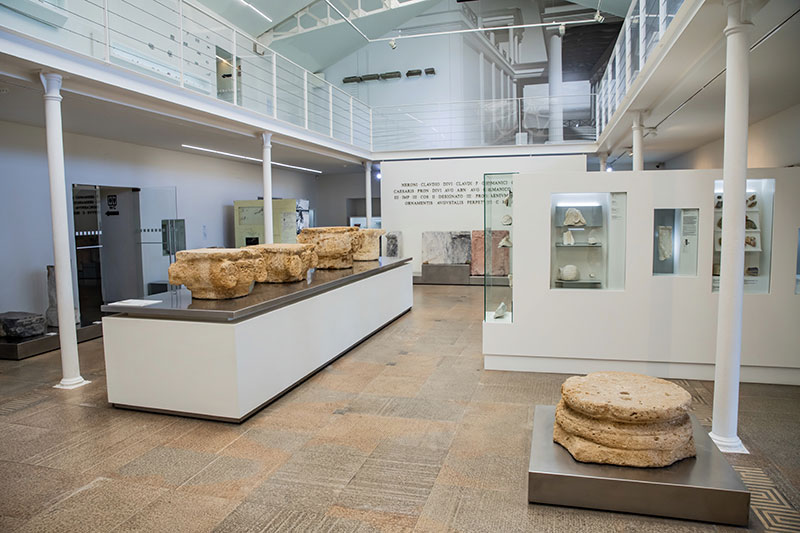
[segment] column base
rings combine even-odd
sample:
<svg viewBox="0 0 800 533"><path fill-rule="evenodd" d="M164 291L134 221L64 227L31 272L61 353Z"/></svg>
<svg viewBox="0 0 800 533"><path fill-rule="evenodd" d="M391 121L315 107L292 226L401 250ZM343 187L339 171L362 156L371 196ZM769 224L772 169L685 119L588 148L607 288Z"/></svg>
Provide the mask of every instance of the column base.
<svg viewBox="0 0 800 533"><path fill-rule="evenodd" d="M727 437L723 437L716 435L710 431L709 435L711 439L716 445L719 450L724 453L730 453L749 454L749 451L744 446L742 442L738 436L731 438Z"/></svg>
<svg viewBox="0 0 800 533"><path fill-rule="evenodd" d="M66 379L62 379L59 384L56 385L52 388L65 389L74 389L91 383L91 381L87 381L80 376L76 378Z"/></svg>

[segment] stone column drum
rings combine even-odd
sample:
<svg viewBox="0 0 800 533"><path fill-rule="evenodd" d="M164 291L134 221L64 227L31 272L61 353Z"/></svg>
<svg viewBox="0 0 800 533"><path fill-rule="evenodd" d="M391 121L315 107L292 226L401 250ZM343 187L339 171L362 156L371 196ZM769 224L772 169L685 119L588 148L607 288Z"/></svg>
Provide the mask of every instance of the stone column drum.
<svg viewBox="0 0 800 533"><path fill-rule="evenodd" d="M283 283L301 281L306 279L308 270L316 267L319 260L312 244L275 243L255 245L247 247L261 253L264 267L262 271L257 272L256 281L262 283Z"/></svg>
<svg viewBox="0 0 800 533"><path fill-rule="evenodd" d="M194 299L227 299L245 296L251 292L258 272L264 271L264 261L260 252L246 248L235 249L215 248L199 249L180 251L176 255L176 262L169 266L169 283L176 285L184 284L191 292Z"/></svg>
<svg viewBox="0 0 800 533"><path fill-rule="evenodd" d="M362 242L359 248L355 250L353 258L356 261L373 261L378 259L380 255L380 237L386 233L386 230L372 228L366 229L362 228L359 232L362 236Z"/></svg>
<svg viewBox="0 0 800 533"><path fill-rule="evenodd" d="M316 227L314 228L303 228L297 237L298 243L314 244L318 259L318 269L344 269L353 267L353 252L360 247L363 237L358 227Z"/></svg>
<svg viewBox="0 0 800 533"><path fill-rule="evenodd" d="M688 413L692 397L686 390L668 381L643 375L623 372L598 372L569 378L562 385L562 397L557 407L553 439L569 451L575 460L585 462L640 467L662 467L696 455L691 421Z"/></svg>

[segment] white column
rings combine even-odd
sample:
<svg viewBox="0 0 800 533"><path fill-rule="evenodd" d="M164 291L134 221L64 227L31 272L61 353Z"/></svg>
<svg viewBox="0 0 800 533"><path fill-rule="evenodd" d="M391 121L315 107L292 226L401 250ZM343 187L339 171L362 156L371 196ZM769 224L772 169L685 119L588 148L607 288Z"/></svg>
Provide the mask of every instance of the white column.
<svg viewBox="0 0 800 533"><path fill-rule="evenodd" d="M549 109L549 134L548 141L552 143L557 142L563 142L563 113L561 97L563 89L562 56L562 50L561 43L562 33L560 29L550 36L550 55L548 63Z"/></svg>
<svg viewBox="0 0 800 533"><path fill-rule="evenodd" d="M70 250L69 229L64 162L60 88L62 84L62 78L59 74L48 73L39 75L45 90L44 96L46 128L46 139L50 188L50 197L55 269L60 350L63 376L56 388L73 389L89 383L81 377L76 331Z"/></svg>
<svg viewBox="0 0 800 533"><path fill-rule="evenodd" d="M715 379L712 429L710 436L721 451L747 453L737 434L742 326L746 192L747 146L749 103L749 32L751 25L742 14L742 1L728 1L724 2L728 11L728 24L724 31L726 38L726 72L723 177L722 246L717 328Z"/></svg>
<svg viewBox="0 0 800 533"><path fill-rule="evenodd" d="M366 214L366 228L370 228L372 221L372 185L371 181L372 167L372 162L366 161L364 165L365 167L365 192Z"/></svg>
<svg viewBox="0 0 800 533"><path fill-rule="evenodd" d="M607 169L607 165L608 153L604 152L600 152L599 154L598 152L599 162L599 170L604 173Z"/></svg>
<svg viewBox="0 0 800 533"><path fill-rule="evenodd" d="M264 230L265 234L264 241L265 245L274 243L273 232L272 188L271 133L262 132L262 165L263 193L264 205L263 209L264 219Z"/></svg>
<svg viewBox="0 0 800 533"><path fill-rule="evenodd" d="M637 112L634 119L632 127L632 150L633 154L632 159L632 171L644 171L643 140L643 132L644 128L642 122L641 113Z"/></svg>
<svg viewBox="0 0 800 533"><path fill-rule="evenodd" d="M509 28L508 33L508 60L510 64L515 64L516 60L514 52L514 30L511 28Z"/></svg>

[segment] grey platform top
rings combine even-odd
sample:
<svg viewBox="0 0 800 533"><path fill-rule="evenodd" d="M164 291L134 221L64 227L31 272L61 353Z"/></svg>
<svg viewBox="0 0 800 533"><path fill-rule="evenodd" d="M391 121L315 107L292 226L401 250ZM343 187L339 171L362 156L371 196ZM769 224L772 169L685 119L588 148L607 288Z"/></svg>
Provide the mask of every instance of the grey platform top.
<svg viewBox="0 0 800 533"><path fill-rule="evenodd" d="M381 257L378 261L354 262L354 268L331 270L311 270L306 281L279 284L257 283L250 295L239 298L223 300L209 300L193 299L189 290L184 287L175 292L165 292L149 296L143 299L159 302L154 304L140 307L115 304L103 305L101 310L106 313L117 313L133 317L204 321L209 322L230 322L272 311L314 296L355 282L404 265L410 262L411 258L389 258Z"/></svg>

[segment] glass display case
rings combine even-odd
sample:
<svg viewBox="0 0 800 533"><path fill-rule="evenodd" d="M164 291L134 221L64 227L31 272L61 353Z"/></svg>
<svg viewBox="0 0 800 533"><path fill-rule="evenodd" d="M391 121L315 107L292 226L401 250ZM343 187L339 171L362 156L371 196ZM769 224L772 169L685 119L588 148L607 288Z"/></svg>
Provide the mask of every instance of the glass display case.
<svg viewBox="0 0 800 533"><path fill-rule="evenodd" d="M515 173L484 174L484 231L473 233L472 256L472 263L473 274L484 274L484 305L486 322L512 323L513 317L513 274L512 270L513 260L513 184Z"/></svg>
<svg viewBox="0 0 800 533"><path fill-rule="evenodd" d="M796 269L795 290L795 294L800 294L800 229L798 229L798 239L797 258Z"/></svg>
<svg viewBox="0 0 800 533"><path fill-rule="evenodd" d="M746 204L745 237L745 256L744 293L768 293L770 287L771 253L773 213L773 203L775 187L775 179L747 179L746 196L743 200ZM712 291L716 293L719 289L719 278L721 265L722 233L723 180L715 180L713 243L714 248L712 268Z"/></svg>
<svg viewBox="0 0 800 533"><path fill-rule="evenodd" d="M697 276L699 210L694 208L686 209L654 209L653 245L653 275Z"/></svg>
<svg viewBox="0 0 800 533"><path fill-rule="evenodd" d="M626 206L627 195L623 192L613 193L560 193L552 195L551 208L551 289L624 289L625 268Z"/></svg>

